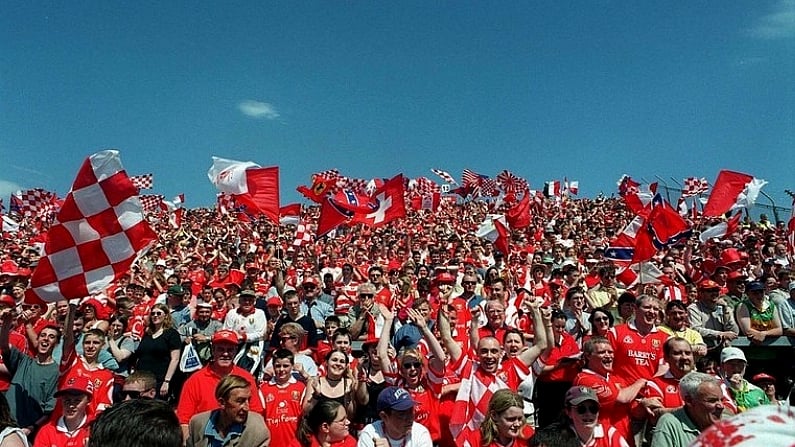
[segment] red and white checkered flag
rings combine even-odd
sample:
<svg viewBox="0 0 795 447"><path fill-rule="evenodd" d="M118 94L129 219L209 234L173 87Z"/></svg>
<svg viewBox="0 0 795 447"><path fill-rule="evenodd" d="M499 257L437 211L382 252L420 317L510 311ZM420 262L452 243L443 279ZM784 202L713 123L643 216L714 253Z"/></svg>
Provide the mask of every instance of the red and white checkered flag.
<svg viewBox="0 0 795 447"><path fill-rule="evenodd" d="M431 180L425 177L418 177L409 183L409 191L415 192L421 196L429 195L442 192L440 186Z"/></svg>
<svg viewBox="0 0 795 447"><path fill-rule="evenodd" d="M451 185L458 185L458 184L451 174L443 170L439 169L431 169L432 172L440 177L447 183Z"/></svg>
<svg viewBox="0 0 795 447"><path fill-rule="evenodd" d="M306 243L310 243L314 234L311 228L307 225L303 223L299 223L296 228L295 239L292 245L298 247Z"/></svg>
<svg viewBox="0 0 795 447"><path fill-rule="evenodd" d="M346 177L341 177L337 184L343 189L347 189L357 193L363 194L367 194L366 192L367 186L369 182L363 179L358 179Z"/></svg>
<svg viewBox="0 0 795 447"><path fill-rule="evenodd" d="M709 186L708 181L704 178L700 178L690 177L685 179L684 180L684 185L682 193L682 197L690 197L698 195L704 193L708 190Z"/></svg>
<svg viewBox="0 0 795 447"><path fill-rule="evenodd" d="M153 173L139 175L130 177L130 179L134 185L140 190L147 189L153 189Z"/></svg>
<svg viewBox="0 0 795 447"><path fill-rule="evenodd" d="M57 215L55 224L50 228L42 257L31 278L30 299L51 302L66 299L81 298L106 289L111 283L129 271L131 263L145 251L157 237L144 218L136 189L123 169L117 150L108 150L90 156L82 165L70 191Z"/></svg>
<svg viewBox="0 0 795 447"><path fill-rule="evenodd" d="M26 217L45 217L50 214L57 211L60 207L62 202L57 197L55 193L39 188L29 190L19 191L14 194L18 208L17 212Z"/></svg>
<svg viewBox="0 0 795 447"><path fill-rule="evenodd" d="M153 212L160 211L165 197L162 195L140 195L140 201L144 212Z"/></svg>

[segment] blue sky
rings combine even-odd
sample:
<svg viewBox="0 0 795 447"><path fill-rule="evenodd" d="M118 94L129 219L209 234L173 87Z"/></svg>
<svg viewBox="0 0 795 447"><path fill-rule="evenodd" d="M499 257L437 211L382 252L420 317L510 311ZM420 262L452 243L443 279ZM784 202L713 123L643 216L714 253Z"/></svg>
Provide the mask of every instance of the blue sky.
<svg viewBox="0 0 795 447"><path fill-rule="evenodd" d="M84 157L105 148L118 148L129 174L155 173L155 192L169 197L185 192L188 207L214 204L215 191L206 176L213 155L281 167L282 203L300 200L294 187L309 182L310 173L333 167L354 178L389 177L397 173L434 178L429 168L442 168L458 176L464 167L492 176L506 168L528 179L535 189L547 180L567 178L580 181L581 195L611 194L621 173L651 180L703 176L713 182L719 169L735 169L770 181L765 190L781 205L789 206L783 189L795 189L791 173L795 163L795 1L586 2L530 1L515 2L339 1L230 2L186 1L154 2L7 2L0 17L0 194L6 199L13 188L43 187L65 195Z"/></svg>

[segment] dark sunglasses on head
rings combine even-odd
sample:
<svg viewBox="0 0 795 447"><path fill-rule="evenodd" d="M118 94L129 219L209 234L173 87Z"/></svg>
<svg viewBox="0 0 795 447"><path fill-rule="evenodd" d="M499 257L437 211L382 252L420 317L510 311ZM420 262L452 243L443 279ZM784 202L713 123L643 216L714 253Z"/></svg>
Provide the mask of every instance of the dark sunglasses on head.
<svg viewBox="0 0 795 447"><path fill-rule="evenodd" d="M583 415L587 413L596 414L598 414L599 410L599 406L595 404L581 404L574 407L578 415Z"/></svg>

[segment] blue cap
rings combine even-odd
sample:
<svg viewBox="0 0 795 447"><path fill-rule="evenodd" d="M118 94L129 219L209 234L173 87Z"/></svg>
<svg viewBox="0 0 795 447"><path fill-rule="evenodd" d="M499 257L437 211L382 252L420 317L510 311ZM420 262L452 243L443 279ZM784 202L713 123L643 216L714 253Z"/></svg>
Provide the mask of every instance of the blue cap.
<svg viewBox="0 0 795 447"><path fill-rule="evenodd" d="M416 403L412 398L408 391L403 388L394 386L390 386L381 391L378 397L377 404L377 411L391 410L400 411L405 411L414 407Z"/></svg>
<svg viewBox="0 0 795 447"><path fill-rule="evenodd" d="M765 287L763 283L758 281L752 281L747 285L746 290L747 291L764 291Z"/></svg>

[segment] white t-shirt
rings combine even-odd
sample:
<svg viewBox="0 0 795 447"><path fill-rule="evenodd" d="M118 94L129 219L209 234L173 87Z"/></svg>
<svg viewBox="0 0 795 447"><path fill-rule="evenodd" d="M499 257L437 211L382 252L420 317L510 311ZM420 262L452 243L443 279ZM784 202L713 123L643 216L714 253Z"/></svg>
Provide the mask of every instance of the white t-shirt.
<svg viewBox="0 0 795 447"><path fill-rule="evenodd" d="M364 429L359 433L359 437L357 447L374 447L374 438L384 438L388 440L391 447L432 447L433 444L428 430L423 426L417 422L413 422L411 431L406 438L395 440L387 437L384 431L383 422L379 420L364 427Z"/></svg>

